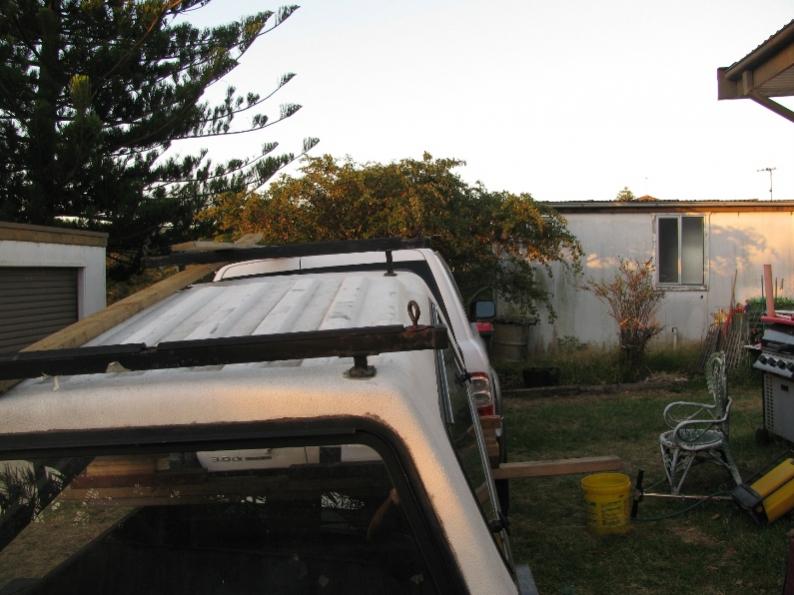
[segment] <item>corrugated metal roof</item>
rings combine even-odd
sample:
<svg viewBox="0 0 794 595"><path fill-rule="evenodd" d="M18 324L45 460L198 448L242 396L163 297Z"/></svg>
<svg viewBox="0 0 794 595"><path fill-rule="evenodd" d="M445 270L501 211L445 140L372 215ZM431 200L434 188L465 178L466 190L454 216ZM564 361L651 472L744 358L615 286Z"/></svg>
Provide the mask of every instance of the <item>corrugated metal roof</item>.
<svg viewBox="0 0 794 595"><path fill-rule="evenodd" d="M794 40L794 20L792 20L776 32L769 37L748 54L728 67L726 75L732 77L736 70L742 70L754 67L756 63L766 58L771 54L778 51L781 45Z"/></svg>
<svg viewBox="0 0 794 595"><path fill-rule="evenodd" d="M388 278L380 272L361 272L250 278L244 278L193 286L144 311L91 341L88 345L102 345L126 343L145 343L150 346L165 341L172 341L310 331L394 324L408 324L407 303L417 298L423 284L418 277L407 273ZM427 289L420 306L427 310Z"/></svg>
<svg viewBox="0 0 794 595"><path fill-rule="evenodd" d="M728 211L766 211L773 212L782 211L786 212L794 211L794 200L755 200L693 200L684 201L668 200L644 201L590 201L538 202L561 212L590 211L634 212L677 211L697 211L701 212Z"/></svg>

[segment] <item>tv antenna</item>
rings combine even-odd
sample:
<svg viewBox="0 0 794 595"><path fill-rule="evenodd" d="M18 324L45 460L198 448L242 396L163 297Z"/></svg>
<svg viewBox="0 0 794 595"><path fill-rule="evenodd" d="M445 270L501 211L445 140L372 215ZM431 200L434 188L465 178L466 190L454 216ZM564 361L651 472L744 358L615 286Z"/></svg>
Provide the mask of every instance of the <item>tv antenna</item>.
<svg viewBox="0 0 794 595"><path fill-rule="evenodd" d="M769 174L770 185L769 189L770 199L771 201L773 198L773 171L777 169L774 167L767 167L756 170L759 172L768 172Z"/></svg>

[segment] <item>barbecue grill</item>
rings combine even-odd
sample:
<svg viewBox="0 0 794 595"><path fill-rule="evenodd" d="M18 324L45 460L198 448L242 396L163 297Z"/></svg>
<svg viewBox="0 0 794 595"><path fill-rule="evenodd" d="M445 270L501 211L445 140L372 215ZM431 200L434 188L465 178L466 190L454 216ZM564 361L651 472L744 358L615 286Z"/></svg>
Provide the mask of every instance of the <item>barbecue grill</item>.
<svg viewBox="0 0 794 595"><path fill-rule="evenodd" d="M760 319L766 326L761 341L761 352L752 367L763 372L763 431L783 438L794 443L794 312L777 311L774 316L764 316Z"/></svg>

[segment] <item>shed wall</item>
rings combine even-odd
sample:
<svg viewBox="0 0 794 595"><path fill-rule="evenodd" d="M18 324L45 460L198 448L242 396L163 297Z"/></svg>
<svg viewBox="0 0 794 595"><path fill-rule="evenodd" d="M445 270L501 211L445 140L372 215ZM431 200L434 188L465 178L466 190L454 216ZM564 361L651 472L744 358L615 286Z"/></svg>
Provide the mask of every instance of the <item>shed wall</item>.
<svg viewBox="0 0 794 595"><path fill-rule="evenodd" d="M705 217L705 286L668 288L657 316L665 329L654 341L656 345L700 341L705 334L717 310L729 307L733 282L736 277L735 299L738 303L761 294L762 264L772 264L773 274L782 290L781 295L794 297L794 211L766 212L737 210L725 212L691 212ZM530 332L530 348L537 350L551 347L561 338L572 337L595 346L613 346L617 344L617 324L609 315L608 307L583 288L588 280L609 280L615 273L619 257L645 260L656 256L656 219L665 212L590 213L565 213L569 229L579 240L585 253L583 274L576 278L558 266L554 267L554 275L548 281L558 319L550 323L544 317Z"/></svg>

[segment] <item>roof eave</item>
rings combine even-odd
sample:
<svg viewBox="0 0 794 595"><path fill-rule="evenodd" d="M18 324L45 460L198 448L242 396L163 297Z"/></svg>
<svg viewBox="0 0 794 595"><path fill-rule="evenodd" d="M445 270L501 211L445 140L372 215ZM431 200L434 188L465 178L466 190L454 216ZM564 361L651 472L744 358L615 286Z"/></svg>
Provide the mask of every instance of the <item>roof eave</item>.
<svg viewBox="0 0 794 595"><path fill-rule="evenodd" d="M598 201L574 202L546 202L542 203L563 214L570 213L621 213L634 214L654 212L670 213L709 212L794 212L794 201L787 200L763 201L747 200L745 201L652 201L639 203L634 202Z"/></svg>
<svg viewBox="0 0 794 595"><path fill-rule="evenodd" d="M718 100L733 99L750 99L794 123L794 112L770 98L794 95L794 19L747 55L729 67L717 68L718 90Z"/></svg>
<svg viewBox="0 0 794 595"><path fill-rule="evenodd" d="M725 76L729 79L736 80L741 76L744 71L756 68L760 62L761 63L771 58L794 41L794 19L743 58L728 67L724 67L719 69L725 71Z"/></svg>

